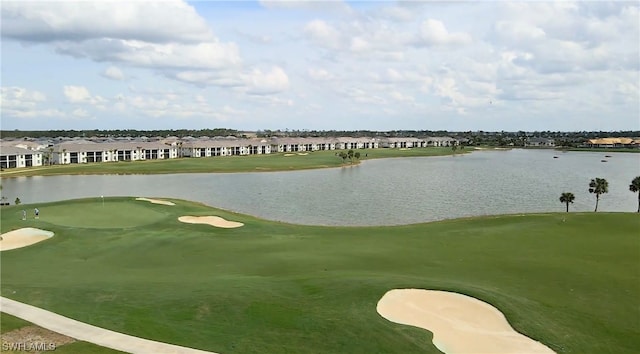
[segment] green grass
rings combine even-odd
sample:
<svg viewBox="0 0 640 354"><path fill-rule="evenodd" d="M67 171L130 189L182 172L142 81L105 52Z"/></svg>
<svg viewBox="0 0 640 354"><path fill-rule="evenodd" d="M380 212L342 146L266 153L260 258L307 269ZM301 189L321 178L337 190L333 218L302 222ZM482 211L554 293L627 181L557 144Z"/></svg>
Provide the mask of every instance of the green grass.
<svg viewBox="0 0 640 354"><path fill-rule="evenodd" d="M4 313L0 313L0 333L4 333L12 331L21 328L31 325L31 323L15 317Z"/></svg>
<svg viewBox="0 0 640 354"><path fill-rule="evenodd" d="M343 160L335 155L337 151L317 151L302 155L287 156L283 153L265 155L233 156L198 158L184 158L165 160L118 162L44 166L6 170L1 172L0 177L10 177L44 175L106 174L169 174L176 173L245 172L278 171L339 167L343 164ZM418 148L409 150L391 149L377 149L355 150L361 153L361 160L380 158L424 156L437 156L453 154L452 148Z"/></svg>
<svg viewBox="0 0 640 354"><path fill-rule="evenodd" d="M557 150L572 151L579 151L600 152L621 152L640 153L640 149L636 148L557 148Z"/></svg>
<svg viewBox="0 0 640 354"><path fill-rule="evenodd" d="M40 213L39 219L34 221L42 223L49 223L57 225L78 228L130 228L154 223L164 219L167 215L165 210L172 206L148 206L148 201L114 201L107 199L103 204L99 197L97 198L80 201L72 205L54 205L43 207L39 207Z"/></svg>
<svg viewBox="0 0 640 354"><path fill-rule="evenodd" d="M119 351L108 348L102 347L91 343L80 341L70 343L56 348L55 353L58 354L75 354L79 353L86 354L110 354L125 353L120 351Z"/></svg>
<svg viewBox="0 0 640 354"><path fill-rule="evenodd" d="M386 291L396 288L419 288L455 291L481 299L499 308L516 330L544 343L559 353L636 353L640 345L640 216L634 213L557 213L474 218L392 227L325 227L284 224L215 209L182 200L174 207L146 204L139 205L167 213L165 218L149 225L124 229L75 229L30 219L26 223L13 217L17 207L3 208L1 231L32 225L56 232L55 238L30 247L2 252L1 269L3 295L98 326L138 336L223 353L438 353L427 331L391 323L377 314L375 305ZM217 215L246 225L237 229L219 229L203 225L188 225L176 221L180 215ZM74 209L85 201L70 201L41 205L41 211L53 207ZM126 198L106 198L109 203L139 203Z"/></svg>

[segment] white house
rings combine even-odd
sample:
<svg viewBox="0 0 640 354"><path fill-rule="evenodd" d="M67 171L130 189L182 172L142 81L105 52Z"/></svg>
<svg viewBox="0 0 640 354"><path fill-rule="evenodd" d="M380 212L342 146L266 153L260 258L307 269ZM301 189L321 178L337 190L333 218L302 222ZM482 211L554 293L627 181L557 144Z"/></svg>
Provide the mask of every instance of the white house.
<svg viewBox="0 0 640 354"><path fill-rule="evenodd" d="M38 166L42 166L43 160L43 156L42 152L25 149L17 147L3 146L0 149L0 166L2 169L27 167Z"/></svg>
<svg viewBox="0 0 640 354"><path fill-rule="evenodd" d="M98 143L84 142L80 143L66 142L53 146L53 162L56 164L69 164L124 161L150 160L178 158L178 146L165 145L159 142L126 142Z"/></svg>

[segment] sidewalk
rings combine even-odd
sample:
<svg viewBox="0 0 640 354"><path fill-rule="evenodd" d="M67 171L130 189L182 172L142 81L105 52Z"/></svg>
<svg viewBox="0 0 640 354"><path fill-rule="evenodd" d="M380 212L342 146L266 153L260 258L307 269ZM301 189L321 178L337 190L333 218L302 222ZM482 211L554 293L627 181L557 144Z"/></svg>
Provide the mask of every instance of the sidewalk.
<svg viewBox="0 0 640 354"><path fill-rule="evenodd" d="M88 342L105 347L129 353L144 354L176 354L180 353L189 354L216 354L214 353L150 340L132 336L86 324L42 309L6 298L0 296L0 311L33 323L34 324L47 329L79 340Z"/></svg>

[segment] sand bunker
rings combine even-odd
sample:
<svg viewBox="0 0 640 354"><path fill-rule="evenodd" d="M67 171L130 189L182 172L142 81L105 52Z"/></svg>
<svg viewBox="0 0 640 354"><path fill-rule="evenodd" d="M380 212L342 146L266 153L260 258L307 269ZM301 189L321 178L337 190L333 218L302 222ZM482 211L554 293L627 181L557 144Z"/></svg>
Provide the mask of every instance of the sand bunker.
<svg viewBox="0 0 640 354"><path fill-rule="evenodd" d="M440 350L447 354L454 353L556 353L543 344L521 334L517 332L511 327L502 313L496 308L489 304L469 296L451 292L414 289L396 289L388 292L381 298L377 305L377 311L383 317L393 322L422 328L433 332L433 344Z"/></svg>
<svg viewBox="0 0 640 354"><path fill-rule="evenodd" d="M229 221L223 218L216 216L180 216L178 220L185 223L200 224L207 224L215 227L224 228L237 228L245 225L239 222Z"/></svg>
<svg viewBox="0 0 640 354"><path fill-rule="evenodd" d="M143 201L147 201L154 204L158 204L165 205L174 206L175 204L175 203L168 201L160 200L156 199L142 198L136 198L136 200Z"/></svg>
<svg viewBox="0 0 640 354"><path fill-rule="evenodd" d="M291 156L295 156L295 154L294 154L286 153L288 154L285 154L283 155L287 157Z"/></svg>
<svg viewBox="0 0 640 354"><path fill-rule="evenodd" d="M297 155L304 156L308 155L308 153L297 153Z"/></svg>
<svg viewBox="0 0 640 354"><path fill-rule="evenodd" d="M0 235L2 239L0 242L0 251L12 250L13 249L25 247L42 241L54 236L54 233L49 231L33 228L21 228L23 229L14 230Z"/></svg>

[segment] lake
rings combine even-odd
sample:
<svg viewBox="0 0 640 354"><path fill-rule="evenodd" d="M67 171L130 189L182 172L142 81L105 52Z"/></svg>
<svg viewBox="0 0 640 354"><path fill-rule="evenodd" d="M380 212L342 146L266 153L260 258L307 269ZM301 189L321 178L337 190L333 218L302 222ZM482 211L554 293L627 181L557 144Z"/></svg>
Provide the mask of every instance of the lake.
<svg viewBox="0 0 640 354"><path fill-rule="evenodd" d="M599 211L636 211L638 194L631 193L628 187L632 179L640 174L640 154L629 153L575 152L515 149L476 151L470 154L438 157L398 158L370 160L353 167L301 171L216 174L50 176L7 178L2 179L3 193L11 202L18 196L25 203L38 203L78 198L107 196L168 197L198 201L212 206L273 220L312 225L395 225L471 216L512 213L564 211L565 206L557 200L562 192L572 192L577 197L570 211L592 211L595 205L595 196L587 192L590 179L597 177L608 179L610 192L600 197Z"/></svg>

